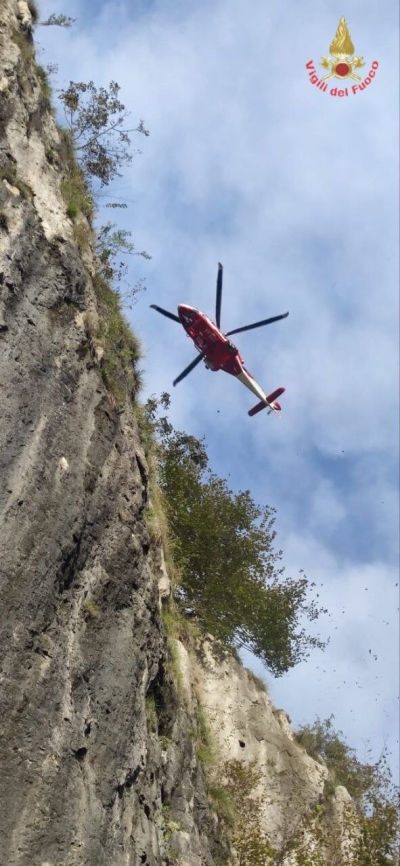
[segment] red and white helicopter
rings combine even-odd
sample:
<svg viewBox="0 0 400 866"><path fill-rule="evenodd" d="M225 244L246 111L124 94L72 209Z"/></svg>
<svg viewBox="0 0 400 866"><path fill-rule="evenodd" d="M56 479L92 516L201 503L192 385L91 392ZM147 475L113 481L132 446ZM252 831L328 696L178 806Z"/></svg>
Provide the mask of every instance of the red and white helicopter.
<svg viewBox="0 0 400 866"><path fill-rule="evenodd" d="M259 398L260 402L255 405L248 413L251 417L266 407L271 412L278 414L282 408L277 399L285 390L282 386L267 396L260 386L244 365L244 361L235 345L228 339L230 335L246 331L266 325L287 317L289 312L238 328L223 334L220 329L223 266L219 263L218 270L216 292L216 305L215 324L202 312L188 305L180 304L177 309L178 316L154 304L149 306L166 317L183 325L188 336L192 339L199 354L183 371L173 382L174 387L184 378L203 360L207 369L213 371L222 370L236 377Z"/></svg>

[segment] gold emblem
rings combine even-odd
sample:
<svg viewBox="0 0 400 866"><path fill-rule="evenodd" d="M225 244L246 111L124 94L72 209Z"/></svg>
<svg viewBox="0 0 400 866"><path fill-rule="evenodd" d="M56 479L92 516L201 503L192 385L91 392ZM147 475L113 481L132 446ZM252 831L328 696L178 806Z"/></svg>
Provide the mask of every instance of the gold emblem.
<svg viewBox="0 0 400 866"><path fill-rule="evenodd" d="M349 77L360 82L360 76L356 75L353 70L358 69L365 65L364 60L362 56L358 57L354 57L354 48L345 18L341 16L336 34L329 48L332 57L322 57L320 65L326 69L330 70L328 75L324 76L323 81L335 77L342 80Z"/></svg>

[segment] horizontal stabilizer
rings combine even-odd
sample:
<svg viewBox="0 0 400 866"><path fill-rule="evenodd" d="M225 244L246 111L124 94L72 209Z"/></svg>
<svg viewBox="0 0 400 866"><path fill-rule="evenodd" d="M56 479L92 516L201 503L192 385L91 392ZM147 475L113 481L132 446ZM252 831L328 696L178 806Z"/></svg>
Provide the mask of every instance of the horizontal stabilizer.
<svg viewBox="0 0 400 866"><path fill-rule="evenodd" d="M277 402L277 398L283 394L286 388L280 387L273 392L267 396L265 401L261 401L248 412L249 416L253 416L262 410L269 406L276 410L281 410L280 404Z"/></svg>

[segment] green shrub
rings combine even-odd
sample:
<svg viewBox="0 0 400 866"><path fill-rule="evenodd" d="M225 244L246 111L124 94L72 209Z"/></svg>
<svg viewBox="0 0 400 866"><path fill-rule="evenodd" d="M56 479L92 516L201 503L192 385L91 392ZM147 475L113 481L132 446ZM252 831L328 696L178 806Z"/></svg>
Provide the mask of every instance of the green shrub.
<svg viewBox="0 0 400 866"><path fill-rule="evenodd" d="M196 755L201 764L205 767L213 765L215 762L215 749L211 733L206 714L199 698L197 696L196 719L197 725L194 738L196 747Z"/></svg>
<svg viewBox="0 0 400 866"><path fill-rule="evenodd" d="M66 211L68 217L72 219L76 218L79 212L78 206L77 206L76 202L72 201L70 201L67 206Z"/></svg>
<svg viewBox="0 0 400 866"><path fill-rule="evenodd" d="M59 144L58 148L61 167L65 175L61 184L61 189L66 205L66 211L68 216L72 219L76 219L78 213L82 213L90 221L94 214L94 201L84 174L77 162L75 157L73 140L69 131L58 127L59 135Z"/></svg>
<svg viewBox="0 0 400 866"><path fill-rule="evenodd" d="M35 70L40 84L42 96L42 108L52 112L52 91L47 71L41 65L35 64Z"/></svg>
<svg viewBox="0 0 400 866"><path fill-rule="evenodd" d="M227 788L220 785L209 783L207 786L207 792L211 807L225 825L230 828L235 827L236 813L231 795Z"/></svg>
<svg viewBox="0 0 400 866"><path fill-rule="evenodd" d="M83 601L81 609L86 619L95 619L99 618L101 612L99 606L92 600L87 598Z"/></svg>
<svg viewBox="0 0 400 866"><path fill-rule="evenodd" d="M93 200L88 190L82 172L77 168L74 170L70 171L69 175L62 181L61 189L66 205L66 211L68 216L72 219L76 218L79 212L83 214L90 219L94 212L94 205Z"/></svg>
<svg viewBox="0 0 400 866"><path fill-rule="evenodd" d="M141 356L141 346L139 340L130 329L121 312L120 300L117 294L107 283L103 278L96 274L92 281L98 298L100 318L99 341L104 348L104 355L101 362L101 371L103 380L107 388L113 395L117 403L122 405L128 393L133 401L136 398L141 386L141 373L137 366Z"/></svg>

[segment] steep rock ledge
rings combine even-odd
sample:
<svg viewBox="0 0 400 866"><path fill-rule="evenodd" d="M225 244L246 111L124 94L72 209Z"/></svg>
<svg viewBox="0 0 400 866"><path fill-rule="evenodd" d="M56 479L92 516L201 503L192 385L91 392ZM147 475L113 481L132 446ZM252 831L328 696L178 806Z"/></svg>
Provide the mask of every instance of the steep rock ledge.
<svg viewBox="0 0 400 866"><path fill-rule="evenodd" d="M222 655L212 638L203 643L195 661L187 657L186 682L196 680L202 705L206 711L215 744L219 767L223 768L225 763L234 760L242 762L244 766L254 766L260 780L251 794L261 803L260 827L278 854L281 866L299 866L303 861L291 851L292 845L307 837L306 849L319 851L315 863L350 864L352 848L357 833L354 804L346 789L339 785L330 797L325 796L326 785L330 780L327 768L309 756L303 747L297 743L286 711L274 707L262 683L230 654Z"/></svg>

